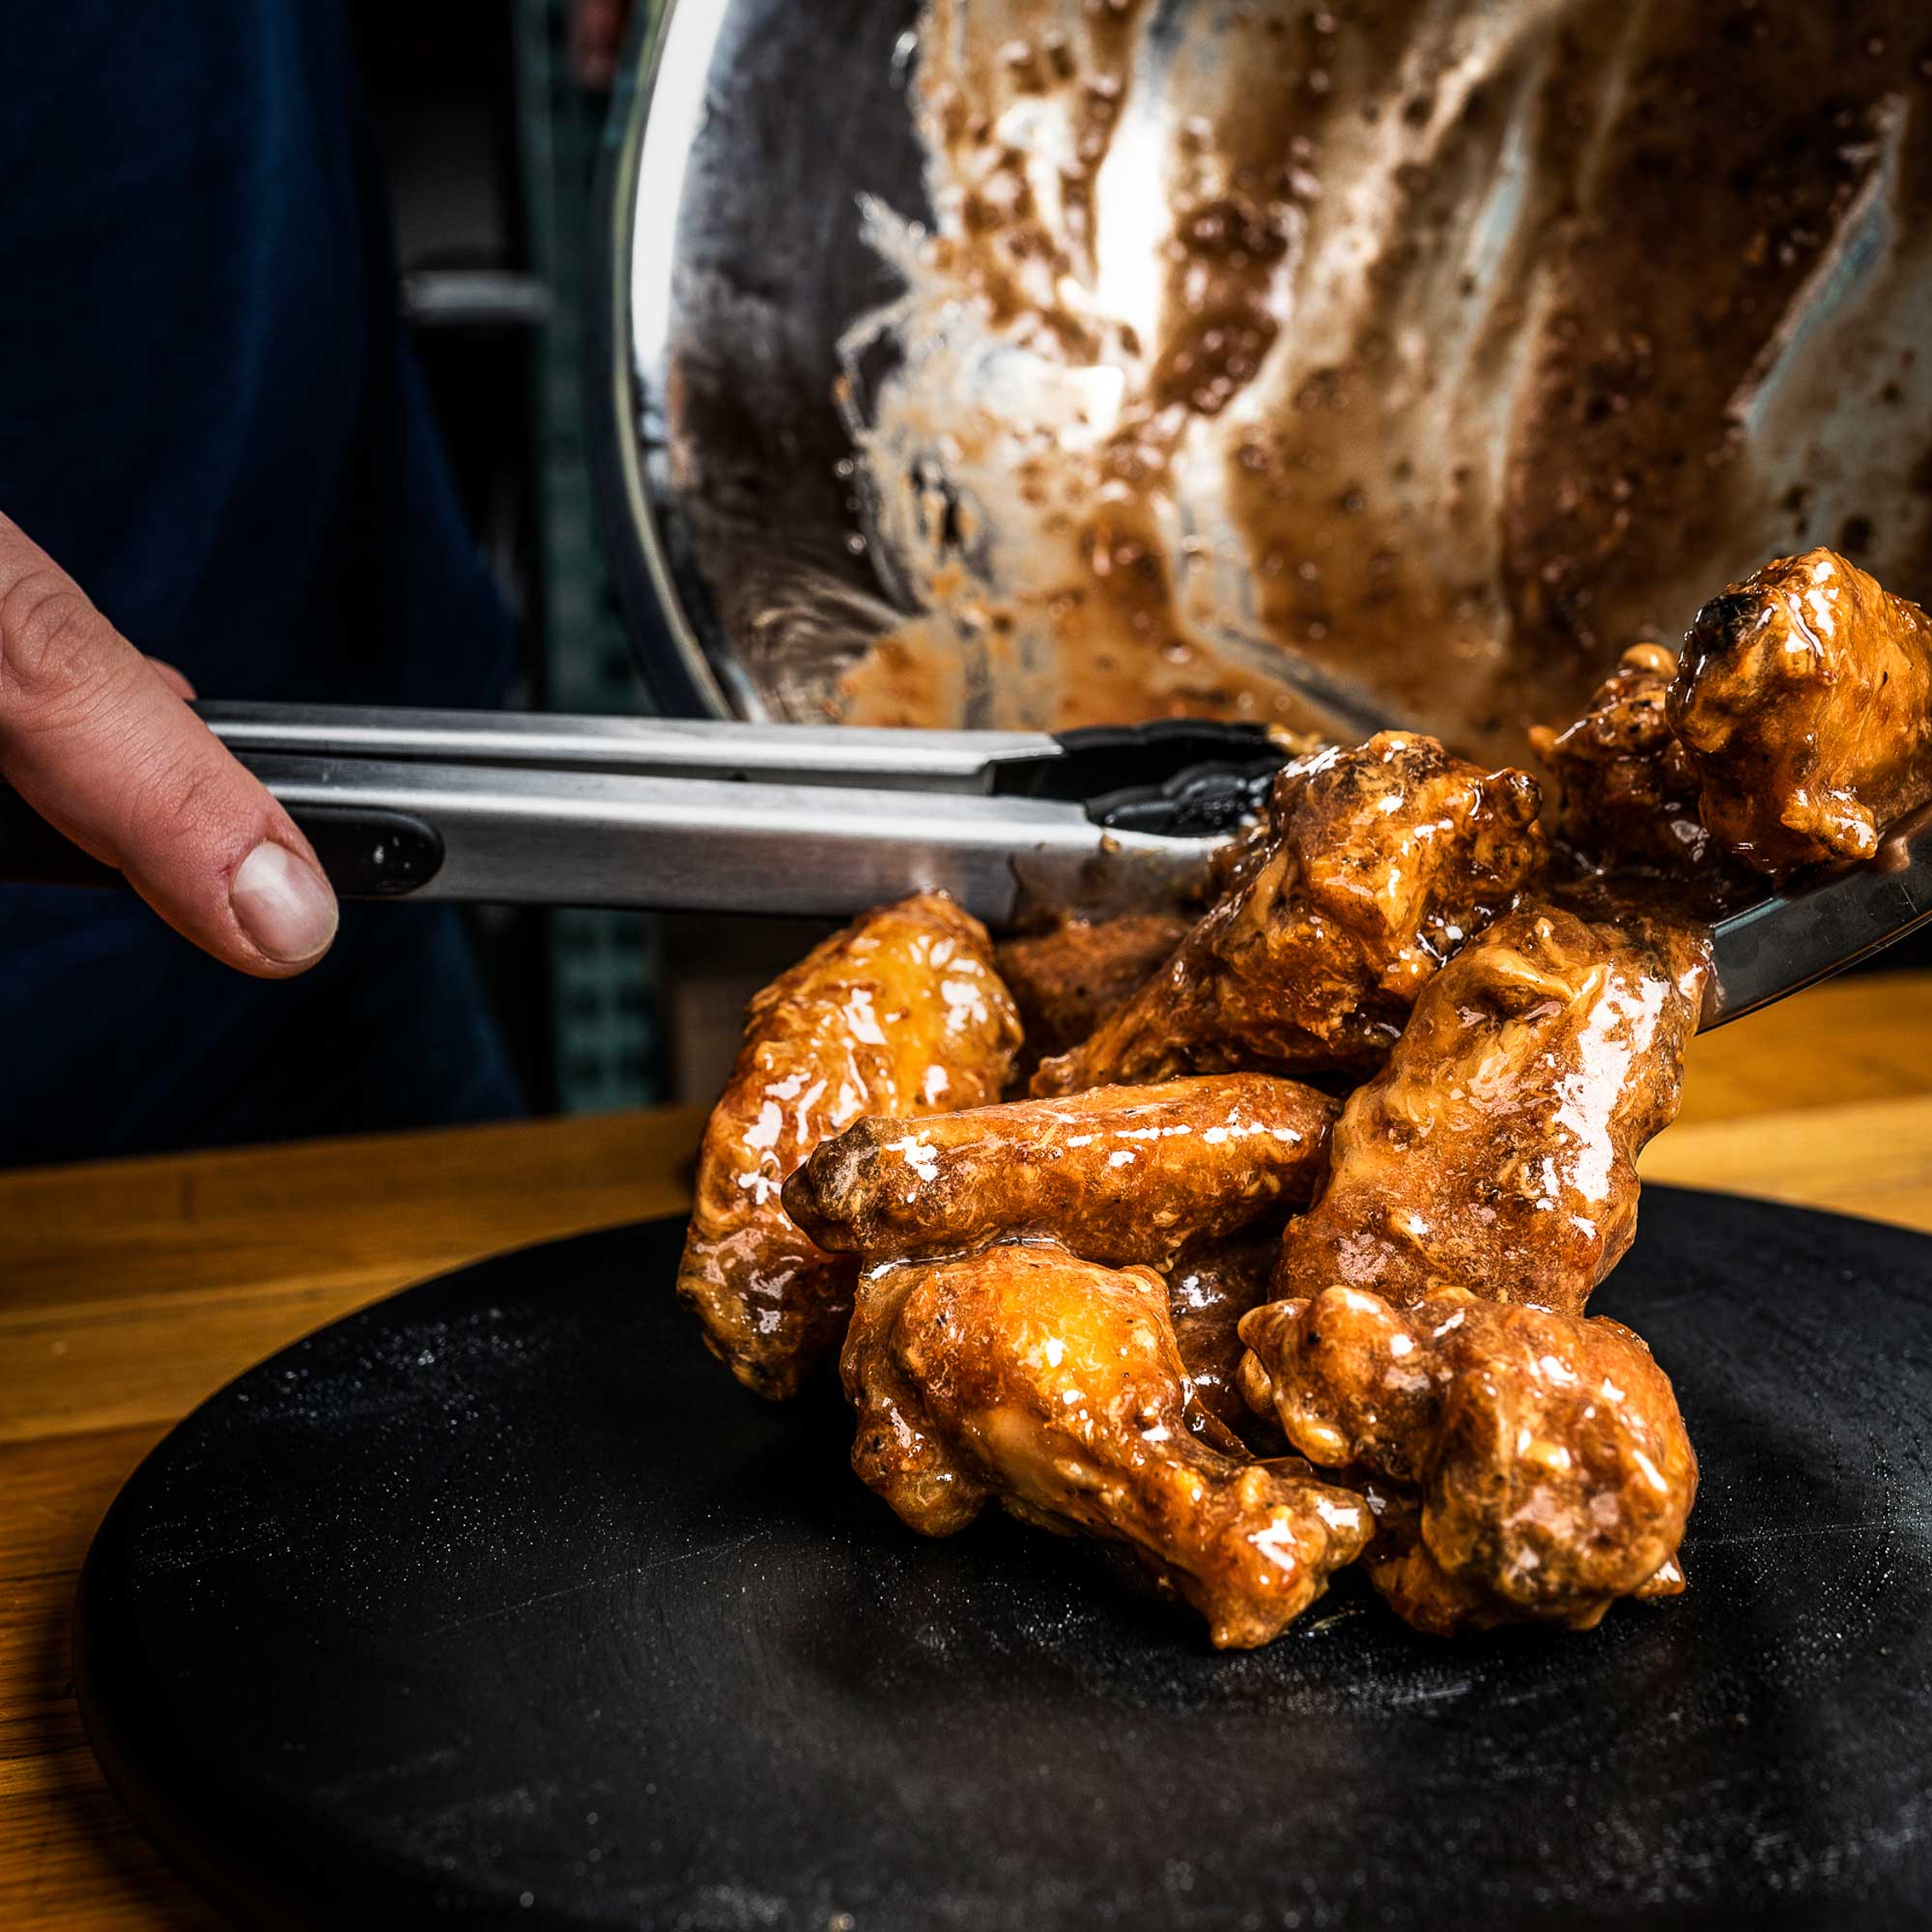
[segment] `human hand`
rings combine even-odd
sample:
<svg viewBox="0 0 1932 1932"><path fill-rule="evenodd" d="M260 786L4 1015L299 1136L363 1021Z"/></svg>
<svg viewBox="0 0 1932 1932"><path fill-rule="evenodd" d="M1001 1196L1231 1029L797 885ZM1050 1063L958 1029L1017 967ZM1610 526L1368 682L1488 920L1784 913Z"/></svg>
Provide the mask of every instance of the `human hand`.
<svg viewBox="0 0 1932 1932"><path fill-rule="evenodd" d="M186 705L193 690L176 669L144 657L96 610L73 581L5 516L0 514L0 774L34 810L93 857L121 870L137 893L176 930L229 966L260 978L288 978L317 962L328 949L338 923L335 899L307 840L266 788L242 767Z"/></svg>

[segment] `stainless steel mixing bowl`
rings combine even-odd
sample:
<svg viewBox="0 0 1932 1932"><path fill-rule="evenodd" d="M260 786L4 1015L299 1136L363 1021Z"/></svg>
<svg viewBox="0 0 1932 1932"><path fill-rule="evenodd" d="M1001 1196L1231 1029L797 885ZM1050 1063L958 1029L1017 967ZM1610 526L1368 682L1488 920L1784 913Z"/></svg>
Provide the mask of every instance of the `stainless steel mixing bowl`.
<svg viewBox="0 0 1932 1932"><path fill-rule="evenodd" d="M1932 34L1915 0L1610 8L1592 0L667 0L640 23L611 124L592 417L611 548L660 700L672 711L777 717L1054 726L1122 709L1403 720L1473 747L1514 750L1528 720L1574 701L1627 642L1679 632L1704 597L1769 555L1829 541L1910 594L1932 590ZM1049 313L994 316L1015 229L1063 252ZM918 633L911 695L855 696L883 638ZM1096 504L1151 444L1160 487L1116 512ZM902 301L924 272L924 229L939 233L963 279ZM1046 517L1024 504L1056 490L1075 501ZM1082 142L1100 156L1076 195Z"/></svg>
<svg viewBox="0 0 1932 1932"><path fill-rule="evenodd" d="M612 107L599 217L609 242L593 308L590 416L609 547L655 696L671 713L763 718L810 717L810 678L789 668L840 658L889 621L869 560L855 553L849 434L835 402L838 340L854 318L895 293L893 272L860 236L860 197L873 194L916 216L926 214L920 151L905 95L916 0L675 0L643 13Z"/></svg>

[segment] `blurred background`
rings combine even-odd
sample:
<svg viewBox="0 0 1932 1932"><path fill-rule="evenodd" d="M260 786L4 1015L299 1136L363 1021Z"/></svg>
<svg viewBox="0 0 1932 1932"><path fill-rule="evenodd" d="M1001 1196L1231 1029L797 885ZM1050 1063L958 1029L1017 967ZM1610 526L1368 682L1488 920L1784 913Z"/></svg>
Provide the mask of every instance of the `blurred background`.
<svg viewBox="0 0 1932 1932"><path fill-rule="evenodd" d="M356 0L356 28L393 198L404 304L468 514L523 625L525 704L557 711L633 713L650 708L597 538L585 445L582 356L593 188L612 73L631 8L627 0L419 0L406 10ZM599 911L479 908L470 915L492 995L535 1111L585 1112L711 1094L729 1066L745 1000L810 943L798 924L688 920Z"/></svg>

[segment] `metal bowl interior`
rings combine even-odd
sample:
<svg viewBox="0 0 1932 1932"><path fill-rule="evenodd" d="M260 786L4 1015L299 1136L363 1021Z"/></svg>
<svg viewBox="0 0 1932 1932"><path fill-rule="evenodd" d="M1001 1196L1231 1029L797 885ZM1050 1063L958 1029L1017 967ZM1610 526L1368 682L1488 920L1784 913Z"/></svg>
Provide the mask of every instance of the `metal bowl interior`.
<svg viewBox="0 0 1932 1932"><path fill-rule="evenodd" d="M905 99L918 0L676 0L643 14L612 110L600 213L607 242L593 312L602 334L591 360L590 428L607 535L635 634L653 638L642 668L659 704L672 713L819 721L828 663L853 653L893 621L869 562L852 549L857 525L850 483L838 473L852 443L835 398L840 339L855 317L893 298L895 274L860 236L860 200L874 195L917 218L926 213L920 147Z"/></svg>
<svg viewBox="0 0 1932 1932"><path fill-rule="evenodd" d="M1911 595L1932 586L1932 45L1905 0L1790 10L1754 37L1694 10L1605 10L1591 0L1385 7L1350 19L1264 0L668 0L640 20L609 133L590 423L612 557L658 699L669 711L765 719L1045 727L1179 712L1433 729L1466 750L1517 754L1527 724L1572 706L1628 643L1678 635L1704 598L1769 556L1830 542ZM931 235L973 257L993 185L1029 196L1065 261L1065 311L969 326L964 345L939 345L987 281L907 294ZM1119 125L1097 168L1083 259L1065 156L1105 18L1116 19ZM918 634L928 670L913 696L863 695L881 641ZM988 93L974 140L944 151L930 68ZM1086 511L1151 443L1159 477L1120 513ZM1040 463L1068 513L1025 510ZM889 463L867 434L893 397L899 412ZM1065 86L1040 77L1041 49L1073 45ZM1255 239L1231 283L1223 250L1230 223ZM1219 386L1174 384L1205 344ZM1247 329L1255 352L1231 360L1220 338ZM1137 572L1159 596L1120 595Z"/></svg>

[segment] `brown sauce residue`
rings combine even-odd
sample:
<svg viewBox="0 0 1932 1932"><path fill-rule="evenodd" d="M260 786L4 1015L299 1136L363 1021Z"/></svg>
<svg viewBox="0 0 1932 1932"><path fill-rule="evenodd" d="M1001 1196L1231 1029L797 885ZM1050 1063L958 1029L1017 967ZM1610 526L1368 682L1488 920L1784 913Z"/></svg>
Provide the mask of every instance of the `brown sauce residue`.
<svg viewBox="0 0 1932 1932"><path fill-rule="evenodd" d="M1620 10L1566 0L1512 8L1244 3L1161 19L1141 0L927 0L916 97L938 228L904 259L912 293L891 327L909 353L860 439L882 548L918 610L846 674L832 708L854 722L1064 725L1184 712L1312 725L1381 716L1490 759L1519 755L1531 724L1574 713L1619 650L1684 630L1709 584L1806 541L1834 539L1909 591L1932 580L1932 363L1917 343L1932 289L1932 24L1907 0ZM945 514L922 523L892 506L939 477Z"/></svg>

